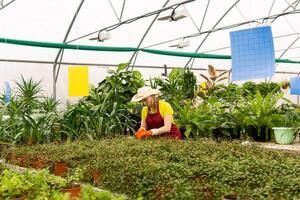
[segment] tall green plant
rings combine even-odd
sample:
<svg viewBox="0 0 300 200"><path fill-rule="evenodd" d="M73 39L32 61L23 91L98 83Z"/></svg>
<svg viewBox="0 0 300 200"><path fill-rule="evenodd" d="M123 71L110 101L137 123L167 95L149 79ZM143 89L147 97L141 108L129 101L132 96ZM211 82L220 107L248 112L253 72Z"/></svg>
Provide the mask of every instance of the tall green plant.
<svg viewBox="0 0 300 200"><path fill-rule="evenodd" d="M31 112L33 108L34 109L37 109L39 106L39 101L41 90L41 81L35 81L31 78L27 80L22 76L21 75L21 80L15 82L17 86L16 90L17 88L16 98L20 100L23 104L23 112Z"/></svg>
<svg viewBox="0 0 300 200"><path fill-rule="evenodd" d="M278 101L283 98L283 93L276 94L270 93L268 93L264 98L259 91L258 91L253 99L249 99L247 103L247 108L248 112L246 117L245 118L245 122L248 126L252 126L258 130L258 133L260 136L262 127L264 127L268 129L272 128L273 124L280 118L280 114L278 114L279 109L278 106Z"/></svg>
<svg viewBox="0 0 300 200"><path fill-rule="evenodd" d="M176 68L171 71L171 72L166 79L156 78L152 81L152 86L159 88L162 93L162 97L173 105L177 103L184 104L185 99L186 100L191 100L194 98L197 87L196 82L196 78L192 71L185 69L180 68Z"/></svg>
<svg viewBox="0 0 300 200"><path fill-rule="evenodd" d="M139 71L133 70L134 71L124 70L128 67L128 63L122 63L118 65L116 70L108 70L109 76L108 76L102 81L98 84L97 92L102 94L109 93L111 101L115 102L116 101L122 104L129 102L134 94L136 93L138 88L142 87L144 84L141 73Z"/></svg>
<svg viewBox="0 0 300 200"><path fill-rule="evenodd" d="M175 120L176 124L183 132L182 134L184 134L186 138L194 137L210 137L212 132L211 130L213 125L213 116L210 111L209 105L205 103L204 104L200 104L197 108L193 107L191 100L189 103L188 101L185 105L175 104L174 106L177 111L176 114Z"/></svg>
<svg viewBox="0 0 300 200"><path fill-rule="evenodd" d="M127 63L118 65L117 69L109 71L110 76L107 76L104 80L100 82L96 88L92 87L89 96L83 98L76 104L72 106L68 106L66 111L61 119L62 129L60 132L70 140L81 138L95 139L111 135L122 134L126 133L130 131L133 132L136 127L138 116L132 112L133 105L129 103L132 97L137 91L138 88L142 87L144 83L140 72L136 71L125 71L125 69L128 65Z"/></svg>
<svg viewBox="0 0 300 200"><path fill-rule="evenodd" d="M48 97L41 98L41 81L35 81L31 78L26 80L22 75L20 80L15 82L17 86L16 88L17 92L12 97L10 102L2 105L2 111L3 115L1 124L3 129L0 140L4 141L18 143L41 143L48 142L52 141L54 134L52 134L53 130L52 129L53 124L58 121L58 114L56 108L59 103L52 98Z"/></svg>
<svg viewBox="0 0 300 200"><path fill-rule="evenodd" d="M46 112L54 112L56 111L58 106L60 102L56 100L52 97L50 97L44 96L42 101L40 105L41 105L41 109Z"/></svg>

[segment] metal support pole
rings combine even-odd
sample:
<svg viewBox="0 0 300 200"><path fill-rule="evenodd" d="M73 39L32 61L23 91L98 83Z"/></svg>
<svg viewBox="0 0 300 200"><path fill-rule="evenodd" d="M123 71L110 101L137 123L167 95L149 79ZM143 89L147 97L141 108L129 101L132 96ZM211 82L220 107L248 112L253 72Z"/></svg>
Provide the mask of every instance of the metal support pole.
<svg viewBox="0 0 300 200"><path fill-rule="evenodd" d="M156 15L148 27L146 31L140 41L137 47L135 48L140 48L140 47L146 36L150 30L154 23L158 17L160 13L157 13ZM135 51L129 60L128 63L132 63L131 62L135 55L137 56L138 55L136 51ZM167 0L164 4L162 8L166 7L166 6L169 2L171 0ZM134 67L134 64L133 65ZM128 67L127 68L128 70Z"/></svg>
<svg viewBox="0 0 300 200"><path fill-rule="evenodd" d="M53 75L53 98L56 99L56 86L58 74L59 74L59 69L56 73L57 63L57 62L60 56L63 49L60 49L57 54L53 65L53 73L52 71ZM64 44L67 40L69 34L71 30L77 16L84 2L84 0L82 0L79 5L77 9L69 26L66 34L64 38L63 42ZM57 72L57 76L56 74ZM62 60L62 57L61 58ZM59 68L60 70L60 67Z"/></svg>
<svg viewBox="0 0 300 200"><path fill-rule="evenodd" d="M161 75L167 77L168 73L167 75L167 66L168 65L164 64L164 73Z"/></svg>
<svg viewBox="0 0 300 200"><path fill-rule="evenodd" d="M231 80L232 68L231 68L228 73L228 84L232 83L231 82Z"/></svg>
<svg viewBox="0 0 300 200"><path fill-rule="evenodd" d="M299 95L297 95L297 105L299 105ZM300 72L299 72L297 76L299 79Z"/></svg>
<svg viewBox="0 0 300 200"><path fill-rule="evenodd" d="M240 0L238 0L227 10L226 11L219 19L214 25L212 28L213 29L217 28L216 27L229 12ZM201 42L195 51L195 53L197 53L203 44L209 36L211 33L211 32L207 34ZM187 63L186 62L185 68L187 68L189 64L192 60L192 58L190 58Z"/></svg>

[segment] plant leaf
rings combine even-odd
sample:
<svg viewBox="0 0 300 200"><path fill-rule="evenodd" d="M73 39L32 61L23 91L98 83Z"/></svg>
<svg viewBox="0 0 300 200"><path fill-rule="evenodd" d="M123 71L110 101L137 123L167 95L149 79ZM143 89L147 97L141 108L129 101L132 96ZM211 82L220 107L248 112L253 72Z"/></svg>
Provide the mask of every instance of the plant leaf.
<svg viewBox="0 0 300 200"><path fill-rule="evenodd" d="M210 79L211 78L209 78L205 75L204 74L200 74L200 76L201 76L206 80L209 82L211 82Z"/></svg>
<svg viewBox="0 0 300 200"><path fill-rule="evenodd" d="M219 74L218 77L220 77L229 72L228 70L226 71L225 71Z"/></svg>
<svg viewBox="0 0 300 200"><path fill-rule="evenodd" d="M130 63L120 63L119 65L118 63L117 70L118 71L120 71L126 68L129 64Z"/></svg>
<svg viewBox="0 0 300 200"><path fill-rule="evenodd" d="M215 68L211 65L208 65L208 71L211 77L213 77L217 76L217 72Z"/></svg>
<svg viewBox="0 0 300 200"><path fill-rule="evenodd" d="M226 76L224 76L222 77L215 82L219 82L223 80L229 78Z"/></svg>

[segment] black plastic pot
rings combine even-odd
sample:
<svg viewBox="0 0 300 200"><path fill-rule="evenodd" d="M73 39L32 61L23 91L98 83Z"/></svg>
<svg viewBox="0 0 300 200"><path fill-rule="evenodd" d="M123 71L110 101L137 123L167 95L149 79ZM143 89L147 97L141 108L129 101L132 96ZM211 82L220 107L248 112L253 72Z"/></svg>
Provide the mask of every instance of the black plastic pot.
<svg viewBox="0 0 300 200"><path fill-rule="evenodd" d="M213 137L215 140L219 142L219 141L224 140L231 141L233 139L240 139L240 129L229 128L225 128L220 127L212 129Z"/></svg>
<svg viewBox="0 0 300 200"><path fill-rule="evenodd" d="M268 129L268 132L266 127L262 127L261 129L261 133L259 134L258 135L258 130L254 127L251 126L247 128L246 131L247 132L249 137L252 137L254 141L260 141L262 142L271 141L271 129Z"/></svg>

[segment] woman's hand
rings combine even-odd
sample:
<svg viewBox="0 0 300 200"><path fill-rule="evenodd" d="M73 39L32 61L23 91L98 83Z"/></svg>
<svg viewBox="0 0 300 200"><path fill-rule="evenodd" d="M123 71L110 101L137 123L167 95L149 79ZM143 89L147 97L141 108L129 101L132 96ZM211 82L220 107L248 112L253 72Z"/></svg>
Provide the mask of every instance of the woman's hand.
<svg viewBox="0 0 300 200"><path fill-rule="evenodd" d="M141 127L142 128L139 128L137 132L136 131L135 135L137 139L141 139L141 137L144 131L146 131L145 128Z"/></svg>
<svg viewBox="0 0 300 200"><path fill-rule="evenodd" d="M136 138L139 139L140 139L152 136L153 135L151 131L147 131L143 128L140 128L135 134Z"/></svg>
<svg viewBox="0 0 300 200"><path fill-rule="evenodd" d="M150 130L152 134L153 135L158 135L160 133L159 129L152 129Z"/></svg>

